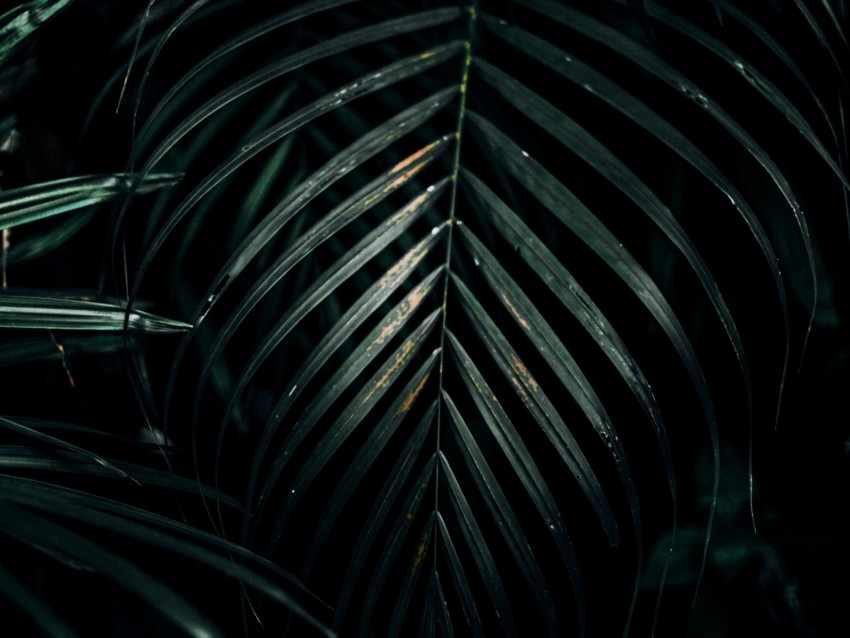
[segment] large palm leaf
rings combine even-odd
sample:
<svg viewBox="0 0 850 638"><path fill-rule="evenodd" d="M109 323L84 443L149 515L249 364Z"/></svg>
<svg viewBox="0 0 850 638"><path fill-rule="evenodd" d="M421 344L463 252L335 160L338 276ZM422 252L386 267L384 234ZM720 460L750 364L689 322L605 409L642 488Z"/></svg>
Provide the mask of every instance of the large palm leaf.
<svg viewBox="0 0 850 638"><path fill-rule="evenodd" d="M326 622L343 635L556 635L629 629L636 609L642 633L653 623L654 592L638 599L647 582L663 592L668 560L645 564L646 536L670 526L664 550L675 547L681 474L672 450L705 440L713 458L702 559L708 550L719 487L721 414L736 436L775 420L774 406L785 382L794 316L823 317L811 277L819 267L808 212L841 217L844 149L841 114L843 42L831 4L752 12L721 1L678 11L652 4L607 2L597 6L537 0L479 4L325 1L284 7L202 0L141 22L132 65L119 67L103 103L119 96L136 132L126 175L133 195L173 174L186 174L142 215L126 201L115 217L111 258L120 282L127 271L125 326L133 327L140 298L192 326L173 351L129 349L133 377L148 418L193 452L195 472L215 490L205 496L216 532L291 571L334 607ZM764 309L752 322L734 288L739 267L721 241L755 265ZM769 378L753 378L745 335L767 324L774 349ZM803 19L794 32L812 44L801 58L766 25ZM243 613L263 619L269 604L246 589ZM587 601L609 600L616 613L586 620ZM798 155L819 166L817 183L802 184ZM794 271L789 301L777 251ZM809 63L829 70L829 79L808 77ZM220 492L241 503L242 511L225 508Z"/></svg>

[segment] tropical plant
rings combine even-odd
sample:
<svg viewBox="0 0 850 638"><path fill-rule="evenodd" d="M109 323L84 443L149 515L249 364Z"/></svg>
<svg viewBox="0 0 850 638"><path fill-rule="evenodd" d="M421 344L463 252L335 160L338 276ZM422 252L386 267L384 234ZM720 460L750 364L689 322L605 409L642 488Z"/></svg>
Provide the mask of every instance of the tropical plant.
<svg viewBox="0 0 850 638"><path fill-rule="evenodd" d="M823 477L835 482L842 428L830 433L825 455L786 447L818 411L811 397L843 374L848 350L841 329L846 297L840 277L848 230L845 123L848 7L839 0L669 2L312 0L288 3L217 0L103 3L86 0L32 0L10 5L0 19L0 110L3 367L0 596L13 617L48 635L549 635L731 635L729 592L752 596L741 634L826 635L836 617L813 586L799 601L792 541L781 534L799 512L774 495L792 479L772 467L817 455Z"/></svg>

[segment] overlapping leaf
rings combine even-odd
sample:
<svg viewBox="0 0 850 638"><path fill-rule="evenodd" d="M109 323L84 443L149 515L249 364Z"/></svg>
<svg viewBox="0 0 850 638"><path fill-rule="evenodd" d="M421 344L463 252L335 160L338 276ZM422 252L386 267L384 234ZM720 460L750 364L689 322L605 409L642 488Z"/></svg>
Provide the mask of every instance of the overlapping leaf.
<svg viewBox="0 0 850 638"><path fill-rule="evenodd" d="M599 258L662 331L686 372L705 419L719 472L718 433L711 392L691 336L664 291L615 230L550 158L558 146L623 197L623 207L657 225L702 287L739 361L744 391L752 402L749 364L736 319L698 242L651 183L612 144L589 131L554 90L543 96L510 64L505 45L545 72L568 80L562 90L583 92L672 152L743 216L774 280L788 341L788 303L774 248L745 189L662 108L596 67L588 46L567 52L549 29L573 32L622 56L620 64L656 78L692 101L767 171L812 256L807 220L778 160L692 79L629 34L561 2L522 0L509 21L486 2L463 10L374 10L351 3L305 3L238 35L204 57L164 95L143 127L139 149L150 148L141 174L156 169L182 137L200 131L213 113L299 68L298 82L321 93L307 105L223 158L168 216L141 262L130 298L140 292L169 235L230 176L246 172L246 160L309 124L319 144L313 157L291 164L300 177L284 188L278 204L264 203L215 270L198 284L193 322L211 335L203 349L195 332L182 340L166 395L170 424L182 418L176 404L183 383L195 395L189 419L200 465L206 448L213 451L211 471L218 481L231 472L228 447L245 436L254 442L243 490L249 512L241 524L241 542L263 544L268 555L287 562L285 545L306 542L301 576L318 579L339 552L353 552L342 582L335 626L403 633L413 627L463 633L457 621L464 616L475 635L497 627L508 634L532 626L552 636L568 630L546 591L561 577L571 582L583 624L584 589L554 471L542 460L554 454L614 544L625 534L636 542L634 570L640 580L642 548L641 490L632 473L633 458L582 355L576 354L562 317L573 317L643 410L662 457L676 526L676 477L668 434L643 362L619 331L629 323L594 300L594 282L584 283L554 237L569 233ZM797 105L731 46L668 10L640 2L646 34L660 28L676 30L736 69L804 139L840 184L845 181L837 158ZM311 35L276 62L222 88L215 98L166 130L164 115L200 73L208 73L244 46L295 24ZM511 562L535 592L542 625L511 609L514 583L506 580L499 560ZM259 393L269 397L253 423L232 417ZM611 502L624 496L632 520L627 534ZM555 541L542 558L529 539L538 537L537 525ZM224 407L206 445L209 400ZM200 373L194 382L188 372L191 350L200 352ZM234 371L230 385L210 385L222 369ZM374 615L383 599L396 611L385 619ZM363 109L401 110L391 119ZM613 467L620 485L599 478ZM516 493L499 486L503 481L524 488ZM304 524L314 531L310 539L299 539ZM377 490L374 506L362 491ZM596 450L592 432L608 457Z"/></svg>
<svg viewBox="0 0 850 638"><path fill-rule="evenodd" d="M716 258L693 231L695 215L744 220L741 245L749 242L775 292L786 363L791 339L789 301L765 218L777 214L795 221L810 273L815 271L815 246L786 154L738 121L737 95L709 92L710 80L665 53L671 40L708 54L714 67L742 75L749 93L793 134L839 192L844 190L839 126L828 101L805 82L804 65L741 8L716 0L712 19L727 13L759 36L782 64L757 68L723 30L650 2L606 2L602 12L550 0L456 4L326 0L258 10L252 24L231 2L187 2L160 31L141 39L132 65L145 66L132 116L138 132L122 187L131 197L174 171L188 175L143 223L141 238L128 252L126 297L101 313L77 300L47 301L5 293L0 299L9 326L185 331L157 388L167 434L189 442L198 479L212 483L210 517L229 552L243 546L294 572L334 606L332 626L343 635L562 635L598 633L599 619L586 618L587 599L601 591L591 561L566 529L594 530L604 545L625 545L632 582L620 587L612 623L630 629L643 573L645 501L666 488L675 543L677 474L655 359L686 380L672 391L689 394L706 427L693 427L712 449L714 477L704 541L708 546L718 494L719 427L701 323L683 314L677 290L644 247L652 238L689 283L737 370L750 424L756 400L746 340ZM692 213L650 168L653 162L688 175L708 204ZM753 160L776 206L763 205L737 166L723 163L730 149ZM131 569L139 594L155 604L169 594L116 557L96 554L101 569ZM236 576L254 587L243 599L261 622L267 598L279 596L242 571ZM825 26L797 2L826 57L841 67ZM154 298L186 323L158 319L136 309L140 298ZM662 463L661 485L645 484L636 468L651 455ZM31 615L39 606L7 573L0 580ZM57 536L76 560L91 547L69 530ZM179 42L206 25L217 35L190 51ZM135 223L126 203L116 215L114 255L122 229ZM86 472L114 470L98 457L86 456ZM55 471L81 450L67 447L52 462ZM205 622L186 606L173 621ZM135 381L139 395L153 391L141 373ZM44 216L35 206L8 221ZM65 628L48 614L43 622L61 635ZM46 208L52 215L70 205L56 199ZM568 587L576 609L560 604ZM786 74L804 87L789 93ZM40 511L23 514L42 525Z"/></svg>

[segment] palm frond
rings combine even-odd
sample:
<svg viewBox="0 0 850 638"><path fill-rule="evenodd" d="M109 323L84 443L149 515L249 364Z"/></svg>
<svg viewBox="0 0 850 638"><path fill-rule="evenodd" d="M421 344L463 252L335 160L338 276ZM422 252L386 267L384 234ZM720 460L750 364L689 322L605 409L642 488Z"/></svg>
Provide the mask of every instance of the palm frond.
<svg viewBox="0 0 850 638"><path fill-rule="evenodd" d="M168 319L137 310L127 311L122 303L105 299L95 300L71 298L62 293L49 295L43 294L39 296L5 292L0 295L0 327L10 328L118 331L123 330L126 322L128 328L134 331L165 334L185 332L192 326L181 321Z"/></svg>
<svg viewBox="0 0 850 638"><path fill-rule="evenodd" d="M523 484L528 503L549 525L580 606L584 593L549 469L541 468L542 440L577 481L613 545L622 537L610 486L596 475L611 463L630 514L637 581L641 573L643 518L630 453L586 366L586 345L575 354L557 313L543 303L551 294L578 323L645 412L663 461L675 528L677 491L671 445L648 375L617 328L618 317L601 309L551 237L569 231L607 266L659 326L687 372L709 429L715 472L706 544L717 499L719 440L713 397L692 337L660 286L609 225L623 224L593 209L550 157L561 147L577 167L621 193L619 204L656 225L699 282L737 358L748 404L752 405L752 379L743 339L711 265L655 185L617 155L617 148L570 115L559 95L530 86L496 43L561 78L673 152L743 217L772 275L789 344L789 310L775 249L740 184L684 132L658 99L648 106L638 91L598 71L581 48L567 53L546 34L552 25L575 32L670 87L711 119L765 169L798 225L814 273L807 219L778 161L708 91L627 32L559 2L519 1L511 23L478 7L384 14L352 3L304 4L247 30L198 60L163 96L142 128L140 149L150 147L140 175L163 163L181 138L200 131L209 115L287 76L319 95L231 154L199 181L163 223L139 265L130 298L140 293L170 234L200 201L224 196L213 191L245 171L248 161L310 122L323 143L300 157L288 156L303 176L250 228L200 287L193 321L215 334L201 356L190 414L198 458L206 447L200 429L218 370L236 365L236 379L215 401L225 407L210 448L217 483L226 470L228 441L255 440L252 468L246 482L246 505L259 513L242 522L242 542L266 542L266 554L287 561L280 542L299 539L290 521L314 520L301 575L322 573L323 556L357 510L365 512L360 485L397 491L415 466L432 468L434 507L417 512L423 544L391 525L389 502L366 517L355 553L369 552L383 532L393 534L392 551L377 563L368 596L370 610L400 577L400 610L386 620L390 631L405 631L404 615L426 614L425 627L447 622L440 609L455 596L468 617L511 633L509 584L495 566L488 544L496 530L521 579L543 593L548 576L530 546L535 533L499 483ZM653 3L641 3L638 12L657 29L677 32L741 75L801 135L841 184L846 183L837 159L797 105L765 74L708 31ZM310 35L264 69L226 85L203 106L165 132L162 115L195 78L268 33L297 27ZM277 396L257 424L230 428L231 418L284 352L304 352L302 365L276 371ZM193 334L183 339L168 388L169 413L189 369ZM401 105L424 92L426 96L392 119L371 118L358 104ZM606 463L587 434L573 434L565 414L581 413L609 456ZM541 594L534 597L548 634L556 635L564 622ZM365 563L357 557L344 581L342 609L348 610ZM298 300L277 320L264 319L278 288ZM397 564L407 554L427 575L403 578ZM381 459L391 450L404 448L407 461L393 471ZM415 447L403 432L403 419L419 418ZM518 419L538 424L541 441L513 425ZM441 568L451 571L454 588L435 590ZM450 541L459 562L442 563L440 547ZM380 283L417 253L405 276ZM393 311L376 311L405 290L409 293ZM405 325L420 303L428 319ZM427 612L413 602L421 591L432 601ZM504 246L515 246L516 258L499 258ZM395 190L405 191L406 208L395 205ZM494 603L470 605L482 592ZM327 481L343 486L323 497ZM417 373L405 372L410 360L419 360ZM317 333L309 325L312 316L325 328ZM483 452L496 444L498 462ZM453 142L453 156L436 154ZM399 262L396 244L410 252ZM401 51L424 47L406 59ZM456 116L445 116L452 99ZM251 325L264 326L253 339ZM338 612L336 627L348 626ZM417 274L420 261L430 276Z"/></svg>
<svg viewBox="0 0 850 638"><path fill-rule="evenodd" d="M56 215L117 199L107 232L114 273L101 273L101 289L84 299L69 289L0 293L0 328L68 330L67 350L104 358L124 349L130 385L143 405L138 418L164 439L133 459L79 445L39 422L3 416L0 424L13 442L0 448L2 534L46 559L126 578L121 584L186 634L223 633L209 607L171 587L143 563L114 550L118 541L173 555L230 580L238 609L231 620L248 636L268 628L362 635L600 635L654 630L683 512L682 494L693 497L687 536L701 524L701 561L683 583L698 597L721 504L721 440L742 435L749 447L749 517L756 523L753 450L760 425L777 425L792 353L803 353L834 282L820 281L823 218L847 207L843 12L832 2L752 7L728 0L692 7L636 0L607 0L597 5L555 0L402 3L397 1L305 0L285 8L212 0L139 7L137 26L116 47L128 61L108 79L85 118L92 125L117 101L133 137L125 169L15 188L0 194L0 227L49 225L49 234L26 238L3 264L36 264L94 222L93 210L54 220ZM196 525L120 502L114 487L75 491L25 477L30 473L82 481L128 480L165 493L200 519ZM45 632L72 636L76 626L48 609L18 572L0 570L0 590ZM9 366L64 360L65 351L28 333L10 342ZM0 63L27 33L26 11L64 3L28 3L0 24ZM710 457L707 493L696 496L684 468L694 447ZM125 332L88 339L81 330ZM590 613L603 598L616 612ZM806 54L788 33L806 34ZM744 290L758 290L758 310Z"/></svg>
<svg viewBox="0 0 850 638"><path fill-rule="evenodd" d="M125 194L136 181L132 175L91 176L69 178L5 191L0 194L0 227L9 228L94 205ZM141 194L153 191L175 184L180 176L151 174L146 176L136 188L136 193Z"/></svg>

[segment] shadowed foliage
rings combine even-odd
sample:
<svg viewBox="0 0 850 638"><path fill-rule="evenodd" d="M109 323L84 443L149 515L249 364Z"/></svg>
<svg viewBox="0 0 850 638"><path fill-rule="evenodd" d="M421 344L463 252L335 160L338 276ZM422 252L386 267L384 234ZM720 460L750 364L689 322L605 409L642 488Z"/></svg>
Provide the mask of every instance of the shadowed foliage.
<svg viewBox="0 0 850 638"><path fill-rule="evenodd" d="M371 0L95 2L91 0L33 0L0 4L0 222L2 243L0 455L0 599L13 618L46 635L612 636L836 636L844 585L829 589L822 573L845 565L846 426L839 388L847 379L847 132L847 5L839 0L666 2L551 0Z"/></svg>

